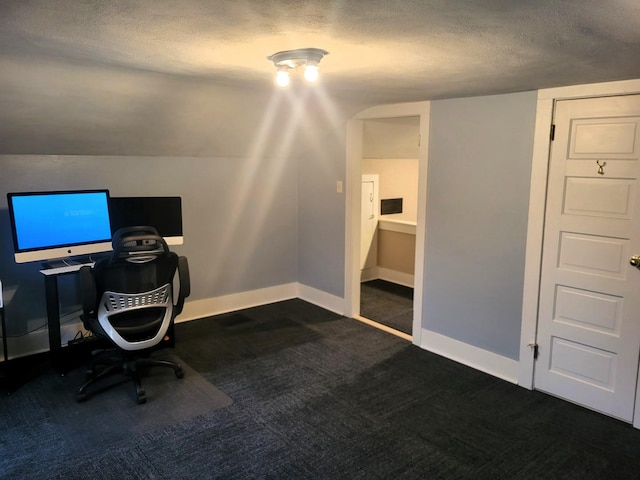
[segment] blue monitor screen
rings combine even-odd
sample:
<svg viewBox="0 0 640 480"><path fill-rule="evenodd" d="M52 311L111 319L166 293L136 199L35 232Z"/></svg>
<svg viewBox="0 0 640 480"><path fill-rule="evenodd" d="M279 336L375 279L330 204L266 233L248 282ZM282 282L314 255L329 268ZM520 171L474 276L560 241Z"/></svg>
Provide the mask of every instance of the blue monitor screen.
<svg viewBox="0 0 640 480"><path fill-rule="evenodd" d="M72 247L60 252L45 251L51 249L109 242L111 237L108 202L109 196L107 189L98 191L50 192L28 193L8 193L9 209L13 232L16 260L18 262L18 253L45 250L42 254L47 259L89 252L86 248L76 251ZM26 261L41 259L38 255L30 255ZM104 251L103 245L99 251Z"/></svg>

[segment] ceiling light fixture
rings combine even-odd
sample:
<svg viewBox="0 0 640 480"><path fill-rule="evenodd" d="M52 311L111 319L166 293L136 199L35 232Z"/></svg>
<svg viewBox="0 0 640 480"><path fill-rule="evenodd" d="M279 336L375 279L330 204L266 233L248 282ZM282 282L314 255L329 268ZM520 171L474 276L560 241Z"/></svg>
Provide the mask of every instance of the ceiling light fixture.
<svg viewBox="0 0 640 480"><path fill-rule="evenodd" d="M319 76L318 69L318 64L328 52L324 50L315 48L306 48L302 49L292 50L278 52L266 58L273 62L277 69L276 78L276 84L283 88L289 85L289 74L297 68L304 67L304 77L307 82L312 83L316 82Z"/></svg>
<svg viewBox="0 0 640 480"><path fill-rule="evenodd" d="M284 88L288 86L290 82L289 69L286 67L278 67L278 68L275 79L276 84L281 87Z"/></svg>

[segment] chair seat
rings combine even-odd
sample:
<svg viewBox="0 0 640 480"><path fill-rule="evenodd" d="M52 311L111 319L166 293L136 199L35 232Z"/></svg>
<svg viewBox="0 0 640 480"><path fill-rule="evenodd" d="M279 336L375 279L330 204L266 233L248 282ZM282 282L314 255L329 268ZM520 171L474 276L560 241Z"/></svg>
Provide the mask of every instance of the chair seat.
<svg viewBox="0 0 640 480"><path fill-rule="evenodd" d="M162 324L166 310L164 307L157 307L155 308L148 308L140 311L126 312L116 314L109 317L109 323L117 330L120 335L126 339L130 336L145 332L154 332L158 330Z"/></svg>

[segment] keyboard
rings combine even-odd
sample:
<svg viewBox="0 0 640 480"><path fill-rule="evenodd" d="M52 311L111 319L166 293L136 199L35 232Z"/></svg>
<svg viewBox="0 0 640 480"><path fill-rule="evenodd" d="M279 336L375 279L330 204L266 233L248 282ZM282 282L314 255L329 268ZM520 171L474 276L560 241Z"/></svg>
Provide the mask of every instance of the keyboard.
<svg viewBox="0 0 640 480"><path fill-rule="evenodd" d="M47 276L52 275L57 275L67 273L71 273L79 271L81 267L86 266L93 267L96 262L90 262L88 263L82 263L60 266L62 267L49 268L41 270L39 272Z"/></svg>

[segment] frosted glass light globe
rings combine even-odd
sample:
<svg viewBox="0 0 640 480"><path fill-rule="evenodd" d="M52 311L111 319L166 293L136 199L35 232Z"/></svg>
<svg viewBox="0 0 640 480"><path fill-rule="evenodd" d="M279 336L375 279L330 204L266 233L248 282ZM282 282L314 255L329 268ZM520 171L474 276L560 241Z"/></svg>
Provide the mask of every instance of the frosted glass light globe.
<svg viewBox="0 0 640 480"><path fill-rule="evenodd" d="M318 70L318 66L316 65L307 65L305 68L304 73L304 77L306 81L312 83L317 81L319 76Z"/></svg>
<svg viewBox="0 0 640 480"><path fill-rule="evenodd" d="M276 75L275 80L275 81L278 86L283 88L288 86L290 82L289 74L288 72L283 70L279 70Z"/></svg>

